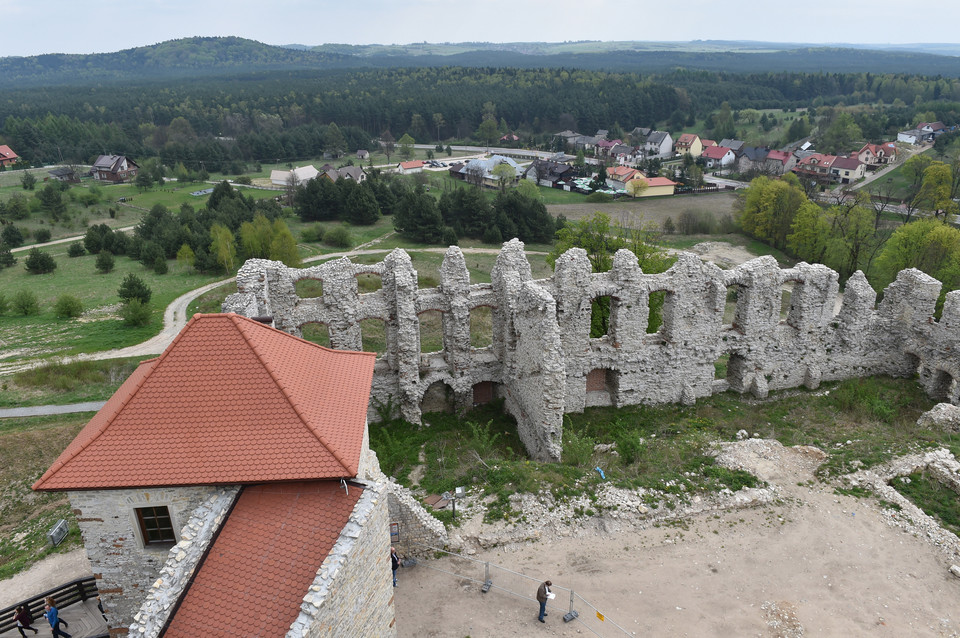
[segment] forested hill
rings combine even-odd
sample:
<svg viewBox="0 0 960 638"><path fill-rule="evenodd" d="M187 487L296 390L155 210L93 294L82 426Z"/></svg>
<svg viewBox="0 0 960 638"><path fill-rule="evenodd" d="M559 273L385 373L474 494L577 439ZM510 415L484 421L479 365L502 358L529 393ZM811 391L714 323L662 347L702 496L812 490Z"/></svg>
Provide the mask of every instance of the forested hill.
<svg viewBox="0 0 960 638"><path fill-rule="evenodd" d="M662 49L616 48L620 43L572 43L567 46L546 47L533 42L525 47L497 48L482 44L357 47L333 45L312 48L272 46L237 37L179 39L113 53L80 55L66 54L0 58L0 89L52 86L127 83L134 81L245 74L258 72L366 68L455 66L464 67L561 68L643 73L661 73L677 69L754 73L758 72L899 73L960 78L960 57L910 51L876 50L785 45L781 48L740 46L729 52L695 42Z"/></svg>

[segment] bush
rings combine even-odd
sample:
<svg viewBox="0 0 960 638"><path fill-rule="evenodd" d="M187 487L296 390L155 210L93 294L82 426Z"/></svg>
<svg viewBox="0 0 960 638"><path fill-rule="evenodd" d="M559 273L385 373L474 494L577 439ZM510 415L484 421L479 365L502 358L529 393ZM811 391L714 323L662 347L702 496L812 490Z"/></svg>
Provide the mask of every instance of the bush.
<svg viewBox="0 0 960 638"><path fill-rule="evenodd" d="M9 308L9 302L4 294L0 292L0 315L6 314Z"/></svg>
<svg viewBox="0 0 960 638"><path fill-rule="evenodd" d="M484 230L482 240L486 244L501 244L503 240L501 232L496 225L490 225Z"/></svg>
<svg viewBox="0 0 960 638"><path fill-rule="evenodd" d="M144 303L140 299L134 298L128 302L123 304L119 313L125 325L130 326L145 326L150 322L152 311L148 303Z"/></svg>
<svg viewBox="0 0 960 638"><path fill-rule="evenodd" d="M450 226L446 226L443 228L442 241L443 244L449 246L458 245L458 238L456 233L454 229Z"/></svg>
<svg viewBox="0 0 960 638"><path fill-rule="evenodd" d="M244 185L250 185L252 182L251 177L247 175L242 175L235 179L236 183Z"/></svg>
<svg viewBox="0 0 960 638"><path fill-rule="evenodd" d="M348 228L344 226L338 226L326 232L323 237L323 242L328 245L335 247L348 248L352 245L352 239Z"/></svg>
<svg viewBox="0 0 960 638"><path fill-rule="evenodd" d="M39 303L36 294L28 290L19 290L13 297L12 302L12 306L15 312L24 316L39 314Z"/></svg>
<svg viewBox="0 0 960 638"><path fill-rule="evenodd" d="M32 274L44 274L52 272L56 269L57 265L53 257L49 254L35 247L30 250L24 263L26 270Z"/></svg>
<svg viewBox="0 0 960 638"><path fill-rule="evenodd" d="M6 224L0 232L0 241L8 247L13 248L21 246L25 240L22 232L19 228L12 224Z"/></svg>
<svg viewBox="0 0 960 638"><path fill-rule="evenodd" d="M72 258L83 256L87 253L83 245L79 242L74 242L76 243L71 244L68 250L68 256Z"/></svg>
<svg viewBox="0 0 960 638"><path fill-rule="evenodd" d="M322 241L324 237L324 228L319 224L314 224L316 225L306 227L301 232L301 241L305 243L313 243Z"/></svg>
<svg viewBox="0 0 960 638"><path fill-rule="evenodd" d="M55 303L54 309L55 315L59 318L75 318L80 316L83 311L82 301L77 297L73 295L66 294L58 297Z"/></svg>
<svg viewBox="0 0 960 638"><path fill-rule="evenodd" d="M168 270L168 264L166 259L162 256L158 256L154 262L153 266L153 270L155 274L162 275L167 274Z"/></svg>
<svg viewBox="0 0 960 638"><path fill-rule="evenodd" d="M17 259L8 248L0 243L0 266L5 267L10 267L16 264Z"/></svg>
<svg viewBox="0 0 960 638"><path fill-rule="evenodd" d="M614 197L607 193L597 192L593 192L586 197L584 201L591 203L608 203L613 201Z"/></svg>
<svg viewBox="0 0 960 638"><path fill-rule="evenodd" d="M124 303L128 303L134 300L139 300L143 305L148 304L152 295L152 291L141 278L131 272L123 280L118 290L118 295Z"/></svg>
<svg viewBox="0 0 960 638"><path fill-rule="evenodd" d="M51 237L51 231L48 229L38 229L34 232L34 236L36 243L45 243L50 241Z"/></svg>
<svg viewBox="0 0 960 638"><path fill-rule="evenodd" d="M96 259L95 264L97 271L104 274L111 272L114 268L115 264L115 259L111 252L107 250L101 250Z"/></svg>

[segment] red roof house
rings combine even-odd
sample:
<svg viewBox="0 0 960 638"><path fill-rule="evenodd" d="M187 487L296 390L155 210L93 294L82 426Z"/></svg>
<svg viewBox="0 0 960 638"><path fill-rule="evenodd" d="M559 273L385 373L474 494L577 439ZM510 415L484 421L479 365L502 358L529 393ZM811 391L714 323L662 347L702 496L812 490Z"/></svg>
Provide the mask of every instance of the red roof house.
<svg viewBox="0 0 960 638"><path fill-rule="evenodd" d="M18 162L20 158L8 145L0 145L0 166L10 166Z"/></svg>
<svg viewBox="0 0 960 638"><path fill-rule="evenodd" d="M118 633L135 624L140 632L174 636L304 635L332 624L353 635L389 635L392 630L392 594L387 566L389 534L383 487L358 475L370 472L366 418L375 354L327 349L237 314L195 315L160 357L143 362L35 484L34 490L68 490L106 609L110 629ZM334 598L345 582L359 579L366 584L348 600ZM335 551L338 570L332 574L322 568ZM358 604L380 611L357 616L353 607Z"/></svg>

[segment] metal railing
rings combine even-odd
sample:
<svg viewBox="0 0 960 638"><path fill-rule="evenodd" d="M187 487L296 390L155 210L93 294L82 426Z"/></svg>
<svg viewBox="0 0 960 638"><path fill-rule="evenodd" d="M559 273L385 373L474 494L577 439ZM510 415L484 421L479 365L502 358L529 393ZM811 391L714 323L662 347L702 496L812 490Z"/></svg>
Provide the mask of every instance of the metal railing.
<svg viewBox="0 0 960 638"><path fill-rule="evenodd" d="M17 603L9 607L0 610L0 633L13 630L17 626L13 616L18 606L25 605L29 610L32 618L41 620L44 609L44 599L50 595L57 601L58 609L63 609L77 603L96 598L98 594L95 578L91 576L74 580Z"/></svg>
<svg viewBox="0 0 960 638"><path fill-rule="evenodd" d="M482 561L427 545L416 544L424 549L451 557L450 564L451 569L447 569L422 558L416 561L416 565L451 575L461 579L477 583L483 593L498 591L522 599L536 602L535 594L542 580L525 575L487 561ZM547 602L547 610L563 616L564 622L576 622L594 635L603 638L609 636L632 636L632 634L616 623L570 588L554 584L550 589L557 596Z"/></svg>

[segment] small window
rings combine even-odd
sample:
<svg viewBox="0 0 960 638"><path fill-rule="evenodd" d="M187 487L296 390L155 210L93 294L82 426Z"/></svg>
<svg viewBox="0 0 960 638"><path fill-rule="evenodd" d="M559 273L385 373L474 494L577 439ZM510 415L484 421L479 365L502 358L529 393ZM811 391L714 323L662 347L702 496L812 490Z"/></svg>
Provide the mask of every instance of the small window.
<svg viewBox="0 0 960 638"><path fill-rule="evenodd" d="M170 515L167 506L153 507L137 508L136 513L145 545L153 545L175 543L176 539Z"/></svg>

